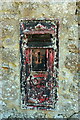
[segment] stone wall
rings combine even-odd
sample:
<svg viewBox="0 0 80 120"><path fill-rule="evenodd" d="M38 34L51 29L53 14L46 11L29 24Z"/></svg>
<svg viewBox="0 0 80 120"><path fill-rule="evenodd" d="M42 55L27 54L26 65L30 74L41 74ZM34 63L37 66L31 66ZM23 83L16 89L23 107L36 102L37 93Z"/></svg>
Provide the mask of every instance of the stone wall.
<svg viewBox="0 0 80 120"><path fill-rule="evenodd" d="M47 0L42 1L44 0L38 1L36 0L32 2L31 1L23 2L18 1L10 2L0 2L0 28L1 26L0 35L0 50L1 58L3 59L0 59L1 65L1 69L0 76L1 74L0 89L0 119L7 118L70 118L68 117L78 118L77 114L79 110L78 109L78 65L79 67L78 60L78 55L79 51L78 46L78 21L77 17L78 11L79 6L76 6L76 1L68 1L68 0L61 2L60 1L56 2ZM23 18L29 18L27 19L38 18L36 19L44 18L54 18L59 19L60 23L59 30L59 75L58 86L59 84L58 93L58 101L56 105L56 108L52 111L29 110L25 110L21 109L20 104L20 54L19 47L20 35L19 37L20 31L19 25L20 21L19 20Z"/></svg>

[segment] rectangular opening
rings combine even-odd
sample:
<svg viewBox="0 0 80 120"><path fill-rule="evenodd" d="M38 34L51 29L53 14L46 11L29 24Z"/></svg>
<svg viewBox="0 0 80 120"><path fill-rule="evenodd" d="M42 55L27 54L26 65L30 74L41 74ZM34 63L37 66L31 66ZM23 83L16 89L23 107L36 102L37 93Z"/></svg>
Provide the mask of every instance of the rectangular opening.
<svg viewBox="0 0 80 120"><path fill-rule="evenodd" d="M52 35L50 34L31 34L33 35L28 35L28 42L51 42Z"/></svg>
<svg viewBox="0 0 80 120"><path fill-rule="evenodd" d="M51 42L52 34L32 34L30 35L29 33L28 38L28 43L27 43L29 47L40 47L52 45L52 40Z"/></svg>

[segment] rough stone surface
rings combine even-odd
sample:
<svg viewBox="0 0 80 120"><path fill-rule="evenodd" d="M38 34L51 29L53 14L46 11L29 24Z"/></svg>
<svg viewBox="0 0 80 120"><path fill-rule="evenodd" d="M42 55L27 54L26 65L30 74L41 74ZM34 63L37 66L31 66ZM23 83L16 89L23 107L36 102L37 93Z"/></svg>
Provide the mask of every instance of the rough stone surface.
<svg viewBox="0 0 80 120"><path fill-rule="evenodd" d="M1 77L0 86L0 119L7 118L69 118L70 116L74 118L79 118L77 117L78 111L78 85L79 87L78 80L78 70L79 72L78 65L79 67L78 60L78 53L80 52L78 46L78 18L77 20L78 15L77 11L79 10L79 5L78 7L79 2L78 1L76 6L76 1L69 1L67 0L63 2L55 2L52 0L51 1L47 0L42 1L38 0L36 3L36 0L30 1L32 0L28 0L27 2L18 1L10 2L0 1L0 28L1 26L0 35L0 60L1 66L0 64L1 69L0 73ZM20 104L20 61L19 40L20 40L19 33L20 35L19 26L19 20L22 18L26 18L30 19L35 18L39 19L40 18L56 18L60 20L59 33L59 78L58 82L59 86L58 93L58 101L56 105L56 108L52 111L29 110L25 110L21 109Z"/></svg>

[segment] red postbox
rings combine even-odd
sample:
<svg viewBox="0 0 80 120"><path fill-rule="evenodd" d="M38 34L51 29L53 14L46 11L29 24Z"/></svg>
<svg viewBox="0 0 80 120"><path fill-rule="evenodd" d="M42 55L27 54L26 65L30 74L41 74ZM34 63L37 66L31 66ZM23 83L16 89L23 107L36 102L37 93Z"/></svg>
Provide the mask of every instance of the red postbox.
<svg viewBox="0 0 80 120"><path fill-rule="evenodd" d="M35 109L33 108L42 109L51 109L55 107L55 104L57 100L57 78L58 74L59 50L58 30L58 27L59 25L57 20L52 20L54 21L48 20L22 20L20 24L20 44L21 62L21 70L20 75L21 75L20 79L21 89L21 102L22 108L26 108Z"/></svg>

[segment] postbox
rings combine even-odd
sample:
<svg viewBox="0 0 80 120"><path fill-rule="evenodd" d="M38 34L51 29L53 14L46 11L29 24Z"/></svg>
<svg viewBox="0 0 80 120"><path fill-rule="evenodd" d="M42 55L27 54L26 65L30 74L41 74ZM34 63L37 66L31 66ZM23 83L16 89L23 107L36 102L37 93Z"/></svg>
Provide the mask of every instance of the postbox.
<svg viewBox="0 0 80 120"><path fill-rule="evenodd" d="M58 33L59 21L57 20L45 20L47 19L41 20L31 20L23 19L25 20L21 20L20 25L20 68L21 66L20 73L20 80L21 98L21 108L26 109L39 109L44 110L44 109L48 110L56 108L55 107L55 103L56 103L58 98L57 91L58 83L57 85L58 73L59 54L59 44Z"/></svg>

